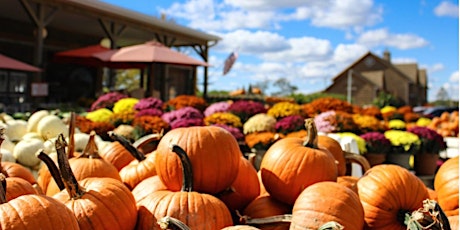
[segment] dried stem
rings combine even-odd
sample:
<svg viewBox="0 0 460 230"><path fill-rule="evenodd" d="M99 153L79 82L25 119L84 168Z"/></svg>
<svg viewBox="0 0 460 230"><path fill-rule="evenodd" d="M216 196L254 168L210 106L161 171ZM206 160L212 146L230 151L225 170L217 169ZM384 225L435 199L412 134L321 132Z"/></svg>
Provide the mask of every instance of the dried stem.
<svg viewBox="0 0 460 230"><path fill-rule="evenodd" d="M178 155L180 159L182 166L183 180L182 187L181 191L191 192L193 189L193 174L191 162L186 152L179 146L175 144L174 144L170 146L170 149Z"/></svg>
<svg viewBox="0 0 460 230"><path fill-rule="evenodd" d="M278 215L268 217L258 218L252 218L250 217L245 215L241 215L238 210L237 210L236 214L240 217L239 218L241 224L256 225L266 224L283 223L290 223L292 219L292 214L288 214Z"/></svg>
<svg viewBox="0 0 460 230"><path fill-rule="evenodd" d="M97 159L101 159L101 157L98 152L98 148L96 143L95 140L96 133L93 131L91 131L88 142L83 152L78 157L78 158L85 157L83 158Z"/></svg>
<svg viewBox="0 0 460 230"><path fill-rule="evenodd" d="M167 216L162 218L157 222L159 224L161 229L187 230L191 230L190 229L186 224L181 221L177 219L172 217Z"/></svg>
<svg viewBox="0 0 460 230"><path fill-rule="evenodd" d="M123 137L114 133L115 132L111 131L108 133L110 138L115 141L117 141L127 150L131 153L131 155L139 161L142 161L146 159L145 155L137 149L127 140Z"/></svg>
<svg viewBox="0 0 460 230"><path fill-rule="evenodd" d="M50 173L52 177L56 183L59 189L61 190L65 189L65 186L62 180L60 171L59 170L55 163L47 154L42 151L39 151L39 153L37 155L38 158L44 162L50 172Z"/></svg>
<svg viewBox="0 0 460 230"><path fill-rule="evenodd" d="M68 154L68 158L72 158L74 156L75 146L75 139L74 135L75 133L75 129L76 117L75 112L71 112L70 116L69 125L69 137Z"/></svg>
<svg viewBox="0 0 460 230"><path fill-rule="evenodd" d="M7 186L6 177L3 173L0 173L0 183L1 181L0 186L1 186L0 189L0 204L8 203L7 202L6 195L6 190Z"/></svg>
<svg viewBox="0 0 460 230"><path fill-rule="evenodd" d="M73 199L77 199L85 194L84 188L80 186L71 169L66 152L65 153L65 148L67 144L63 135L61 133L57 139L55 144L58 157L58 163L61 174L62 179L64 183L66 189L69 195Z"/></svg>
<svg viewBox="0 0 460 230"><path fill-rule="evenodd" d="M306 139L303 144L303 146L317 149L318 147L317 129L313 118L309 118L305 119L305 127L307 131L307 134Z"/></svg>

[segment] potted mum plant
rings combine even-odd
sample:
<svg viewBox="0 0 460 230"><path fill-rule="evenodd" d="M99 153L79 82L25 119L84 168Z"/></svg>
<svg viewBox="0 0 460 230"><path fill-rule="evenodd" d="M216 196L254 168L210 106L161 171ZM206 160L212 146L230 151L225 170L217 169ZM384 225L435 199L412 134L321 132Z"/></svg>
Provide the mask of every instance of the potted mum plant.
<svg viewBox="0 0 460 230"><path fill-rule="evenodd" d="M365 140L366 152L362 155L370 162L368 163L372 166L384 163L386 159L386 155L390 152L392 146L390 140L386 138L384 134L380 132L369 132L361 135L359 136Z"/></svg>
<svg viewBox="0 0 460 230"><path fill-rule="evenodd" d="M410 158L418 152L421 144L420 138L415 134L407 131L399 130L388 130L384 132L385 137L390 140L391 144L391 149L387 156L386 160L389 163L397 164L407 169L411 169L412 167L410 163Z"/></svg>
<svg viewBox="0 0 460 230"><path fill-rule="evenodd" d="M445 150L447 146L442 136L435 131L427 127L415 126L408 129L408 131L418 136L421 142L420 148L418 152L414 156L414 169L417 175L434 175L436 171L437 167L437 163L439 156L440 151Z"/></svg>

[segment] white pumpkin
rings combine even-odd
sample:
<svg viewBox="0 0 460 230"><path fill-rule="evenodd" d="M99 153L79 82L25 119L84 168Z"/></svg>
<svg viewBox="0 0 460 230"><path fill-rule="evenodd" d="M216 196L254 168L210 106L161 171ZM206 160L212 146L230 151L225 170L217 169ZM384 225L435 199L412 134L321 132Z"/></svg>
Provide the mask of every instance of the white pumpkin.
<svg viewBox="0 0 460 230"><path fill-rule="evenodd" d="M40 120L44 117L50 114L49 111L45 110L40 110L38 111L37 111L32 114L31 115L28 120L27 131L28 132L36 132L37 130L37 126Z"/></svg>
<svg viewBox="0 0 460 230"><path fill-rule="evenodd" d="M56 153L55 143L57 139L57 137L49 139L45 141L44 140L43 147L43 152L49 155L49 154Z"/></svg>
<svg viewBox="0 0 460 230"><path fill-rule="evenodd" d="M14 142L16 142L22 139L22 138L27 132L27 121L21 120L16 120L12 119L14 120L8 120L7 119L4 133L8 138L8 139Z"/></svg>
<svg viewBox="0 0 460 230"><path fill-rule="evenodd" d="M74 151L78 152L82 152L85 148L88 142L89 138L89 134L83 133L75 133L74 135L74 139L75 147ZM67 143L69 143L69 138L66 138Z"/></svg>
<svg viewBox="0 0 460 230"><path fill-rule="evenodd" d="M69 131L67 126L62 119L55 115L50 114L42 118L39 122L37 126L37 132L42 136L44 140L46 140L57 137L58 135L62 133L65 137L68 136Z"/></svg>
<svg viewBox="0 0 460 230"><path fill-rule="evenodd" d="M4 162L16 162L16 161L15 157L14 157L12 152L6 149L0 148L0 152L2 156L1 161Z"/></svg>
<svg viewBox="0 0 460 230"><path fill-rule="evenodd" d="M41 135L36 132L28 132L21 138L24 139L35 139L33 138L38 139L44 141Z"/></svg>
<svg viewBox="0 0 460 230"><path fill-rule="evenodd" d="M17 162L24 165L24 166L33 167L39 164L41 161L37 156L36 158L36 154L39 150L44 148L44 142L38 139L25 139L20 141L19 141L16 145L13 152L13 156L15 157Z"/></svg>
<svg viewBox="0 0 460 230"><path fill-rule="evenodd" d="M13 152L15 147L15 143L14 143L7 138L9 137L3 136L6 138L3 141L1 146L0 147L1 149L5 149L9 151L9 152Z"/></svg>

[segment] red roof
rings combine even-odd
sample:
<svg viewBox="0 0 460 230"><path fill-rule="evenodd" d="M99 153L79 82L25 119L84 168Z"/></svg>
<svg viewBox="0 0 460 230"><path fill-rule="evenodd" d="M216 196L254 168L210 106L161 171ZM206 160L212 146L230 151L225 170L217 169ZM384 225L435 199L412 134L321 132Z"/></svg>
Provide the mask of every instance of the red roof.
<svg viewBox="0 0 460 230"><path fill-rule="evenodd" d="M104 64L98 59L93 56L96 53L104 52L105 51L109 51L110 49L102 46L100 45L91 45L93 46L88 46L86 47L68 50L56 53L54 56L53 61L61 63L71 63L89 66L103 66Z"/></svg>
<svg viewBox="0 0 460 230"><path fill-rule="evenodd" d="M39 68L26 63L12 58L8 57L4 55L0 54L0 69L15 70L19 71L36 72L40 72L43 71Z"/></svg>

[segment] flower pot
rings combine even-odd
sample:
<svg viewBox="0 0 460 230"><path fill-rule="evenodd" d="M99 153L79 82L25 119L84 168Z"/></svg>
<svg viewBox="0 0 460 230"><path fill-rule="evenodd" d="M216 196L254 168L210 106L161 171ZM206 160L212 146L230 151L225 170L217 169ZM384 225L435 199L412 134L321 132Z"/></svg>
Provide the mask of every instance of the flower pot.
<svg viewBox="0 0 460 230"><path fill-rule="evenodd" d="M386 162L390 164L395 164L405 168L409 170L411 169L410 160L410 159L412 155L411 153L391 152L392 153L388 153L386 157Z"/></svg>
<svg viewBox="0 0 460 230"><path fill-rule="evenodd" d="M367 159L371 167L375 165L378 165L384 163L386 159L386 154L378 153L365 153L363 156Z"/></svg>
<svg viewBox="0 0 460 230"><path fill-rule="evenodd" d="M439 158L439 154L435 153L419 153L414 156L414 170L417 176L418 175L434 175L436 171L437 167L437 162Z"/></svg>

